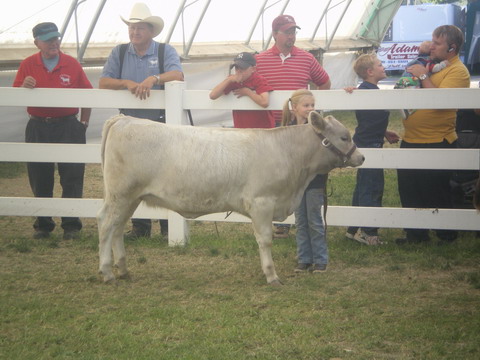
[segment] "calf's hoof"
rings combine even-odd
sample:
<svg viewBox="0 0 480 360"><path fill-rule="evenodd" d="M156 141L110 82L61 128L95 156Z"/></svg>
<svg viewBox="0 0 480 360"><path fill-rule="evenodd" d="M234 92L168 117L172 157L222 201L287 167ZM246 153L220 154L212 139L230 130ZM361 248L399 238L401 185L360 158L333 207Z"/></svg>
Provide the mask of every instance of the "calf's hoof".
<svg viewBox="0 0 480 360"><path fill-rule="evenodd" d="M269 285L277 287L280 286L284 285L283 284L279 279L275 279L271 281L270 280Z"/></svg>
<svg viewBox="0 0 480 360"><path fill-rule="evenodd" d="M130 275L131 274L127 271L128 272L120 273L118 274L118 278L121 279L127 280L131 278Z"/></svg>
<svg viewBox="0 0 480 360"><path fill-rule="evenodd" d="M115 277L111 278L108 278L104 277L103 280L104 284L111 285L117 285L117 281Z"/></svg>
<svg viewBox="0 0 480 360"><path fill-rule="evenodd" d="M111 283L115 283L116 282L115 275L114 277L113 273L105 274L104 272L100 271L99 270L99 274L102 275L103 279L103 282L107 284Z"/></svg>

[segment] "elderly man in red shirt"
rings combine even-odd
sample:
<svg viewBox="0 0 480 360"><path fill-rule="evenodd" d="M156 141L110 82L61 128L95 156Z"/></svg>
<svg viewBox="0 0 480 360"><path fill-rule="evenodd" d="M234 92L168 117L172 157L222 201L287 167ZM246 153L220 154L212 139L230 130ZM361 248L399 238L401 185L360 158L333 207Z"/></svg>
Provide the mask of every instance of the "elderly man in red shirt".
<svg viewBox="0 0 480 360"><path fill-rule="evenodd" d="M22 61L16 75L13 87L38 88L92 88L91 84L78 61L60 51L60 34L56 25L50 22L46 22L36 25L33 29L34 43L40 51ZM79 108L27 107L29 118L25 134L26 143L67 143L86 144L86 132L91 112L90 108L82 108L78 119ZM31 188L35 197L53 197L55 163L27 163L28 174ZM83 185L85 164L67 163L58 163L58 169L63 198L81 198L83 194ZM55 223L51 217L37 217L34 226L34 239L48 238L55 227ZM80 219L76 217L62 217L63 239L77 239L82 226Z"/></svg>

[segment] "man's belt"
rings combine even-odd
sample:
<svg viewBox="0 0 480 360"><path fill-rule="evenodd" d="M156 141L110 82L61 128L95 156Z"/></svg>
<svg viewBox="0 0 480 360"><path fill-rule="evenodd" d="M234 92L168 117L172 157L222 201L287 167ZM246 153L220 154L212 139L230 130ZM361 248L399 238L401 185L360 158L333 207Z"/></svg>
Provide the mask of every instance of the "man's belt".
<svg viewBox="0 0 480 360"><path fill-rule="evenodd" d="M77 119L76 115L71 115L59 117L40 117L32 115L30 115L30 119L47 123L55 123L64 121L70 119Z"/></svg>

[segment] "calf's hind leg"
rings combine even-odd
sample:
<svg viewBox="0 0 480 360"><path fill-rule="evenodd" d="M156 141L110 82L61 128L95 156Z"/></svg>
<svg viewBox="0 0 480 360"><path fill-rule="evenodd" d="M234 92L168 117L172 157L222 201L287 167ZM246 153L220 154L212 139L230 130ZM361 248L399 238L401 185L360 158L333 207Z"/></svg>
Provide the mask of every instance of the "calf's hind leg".
<svg viewBox="0 0 480 360"><path fill-rule="evenodd" d="M120 278L124 278L128 276L128 272L126 264L126 256L123 238L123 233L126 222L130 218L140 201L139 200L132 204L118 201L118 197L114 205L107 198L97 216L97 220L99 233L99 273L103 275L104 282L114 281L115 277L112 270L112 249L115 263L118 268L118 273Z"/></svg>

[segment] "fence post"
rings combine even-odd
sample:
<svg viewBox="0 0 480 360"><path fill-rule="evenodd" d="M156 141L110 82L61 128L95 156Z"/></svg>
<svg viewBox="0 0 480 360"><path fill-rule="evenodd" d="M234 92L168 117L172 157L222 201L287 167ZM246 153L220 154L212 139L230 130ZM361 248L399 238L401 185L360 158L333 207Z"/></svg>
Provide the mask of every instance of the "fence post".
<svg viewBox="0 0 480 360"><path fill-rule="evenodd" d="M165 83L165 106L167 123L171 124L182 125L184 117L183 100L184 91L186 87L184 82L175 81ZM188 225L185 219L177 213L169 210L168 215L169 228L168 231L168 240L169 246L183 246L188 242L189 232ZM182 174L178 174L178 176L182 176Z"/></svg>

